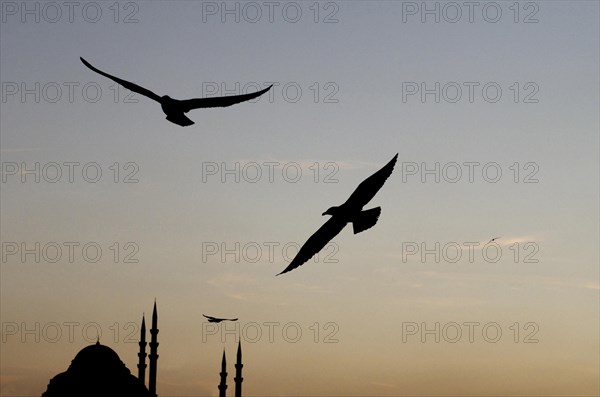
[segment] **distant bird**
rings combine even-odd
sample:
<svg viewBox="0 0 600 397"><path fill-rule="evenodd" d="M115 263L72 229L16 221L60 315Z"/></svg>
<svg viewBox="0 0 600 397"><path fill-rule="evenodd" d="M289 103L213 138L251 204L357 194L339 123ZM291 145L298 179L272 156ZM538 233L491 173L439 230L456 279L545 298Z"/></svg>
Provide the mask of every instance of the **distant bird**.
<svg viewBox="0 0 600 397"><path fill-rule="evenodd" d="M166 119L181 126L188 126L195 123L183 114L193 109L201 108L222 107L227 107L235 104L253 99L262 95L270 89L272 85L260 91L248 94L219 97L201 98L197 98L185 100L178 100L165 95L161 97L149 90L135 84L121 79L104 72L94 67L84 59L80 57L83 64L95 72L100 74L116 82L126 88L132 91L150 98L160 103L163 111L167 116Z"/></svg>
<svg viewBox="0 0 600 397"><path fill-rule="evenodd" d="M208 319L209 322L213 323L219 323L223 321L236 321L239 319L237 318L233 319L215 318L217 317L208 316L203 314L204 317Z"/></svg>
<svg viewBox="0 0 600 397"><path fill-rule="evenodd" d="M501 237L496 237L492 238L491 240L489 240L487 244L488 244L495 241L496 240L500 238Z"/></svg>
<svg viewBox="0 0 600 397"><path fill-rule="evenodd" d="M345 227L347 223L352 223L354 235L370 228L376 224L381 212L381 207L378 207L366 210L361 210L377 193L391 174L397 159L398 153L393 159L382 168L361 183L344 204L336 207L331 207L321 215L331 215L331 218L306 241L290 264L279 275L288 272L300 266L306 262L316 254Z"/></svg>

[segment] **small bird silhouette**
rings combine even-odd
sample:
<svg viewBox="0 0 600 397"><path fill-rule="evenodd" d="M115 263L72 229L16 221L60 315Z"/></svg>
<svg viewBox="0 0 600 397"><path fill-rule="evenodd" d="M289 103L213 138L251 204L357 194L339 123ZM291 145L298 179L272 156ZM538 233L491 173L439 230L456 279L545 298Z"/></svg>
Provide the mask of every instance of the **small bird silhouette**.
<svg viewBox="0 0 600 397"><path fill-rule="evenodd" d="M227 107L235 104L253 99L262 95L270 89L272 85L260 91L248 94L219 97L201 98L197 98L185 100L180 100L172 98L167 95L162 96L162 97L147 89L122 79L115 77L96 68L80 56L82 63L95 72L100 74L116 82L129 90L150 98L160 103L163 111L167 116L166 119L178 125L183 126L193 125L195 123L183 114L193 109L201 108L222 107Z"/></svg>
<svg viewBox="0 0 600 397"><path fill-rule="evenodd" d="M379 170L361 183L343 205L335 207L331 207L321 215L331 215L331 218L306 241L290 264L279 275L288 272L298 267L306 262L317 253L345 227L347 223L352 223L354 235L370 228L376 224L381 212L381 207L378 207L366 210L361 210L377 193L391 174L397 159L398 155L397 153L392 160Z"/></svg>
<svg viewBox="0 0 600 397"><path fill-rule="evenodd" d="M488 244L495 241L496 240L500 238L501 237L496 237L492 238L492 239L488 241Z"/></svg>
<svg viewBox="0 0 600 397"><path fill-rule="evenodd" d="M208 316L203 314L204 317L208 319L209 322L213 323L219 323L223 321L236 321L239 319L237 318L233 319L215 318L217 317Z"/></svg>

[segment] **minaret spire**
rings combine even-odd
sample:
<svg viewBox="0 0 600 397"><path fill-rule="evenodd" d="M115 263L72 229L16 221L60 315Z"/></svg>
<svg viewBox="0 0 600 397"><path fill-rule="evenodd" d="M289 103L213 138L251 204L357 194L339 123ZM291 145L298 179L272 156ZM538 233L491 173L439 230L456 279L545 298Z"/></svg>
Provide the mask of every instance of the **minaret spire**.
<svg viewBox="0 0 600 397"><path fill-rule="evenodd" d="M146 358L147 354L146 353L146 333L145 320L145 316L143 315L141 326L140 340L139 344L140 350L138 354L139 359L138 368L138 378L141 383L145 385L145 380Z"/></svg>
<svg viewBox="0 0 600 397"><path fill-rule="evenodd" d="M222 362L222 367L220 375L221 379L220 383L218 387L219 391L219 397L225 397L225 392L227 388L226 379L227 375L226 368L226 363L225 350L223 351Z"/></svg>
<svg viewBox="0 0 600 397"><path fill-rule="evenodd" d="M242 374L242 369L243 365L242 362L241 341L238 342L237 357L237 361L235 365L236 371L236 375L234 379L235 383L235 397L241 397L242 389L242 383L243 379Z"/></svg>
<svg viewBox="0 0 600 397"><path fill-rule="evenodd" d="M157 397L156 390L157 361L158 359L157 348L159 344L157 341L157 335L159 331L157 327L157 314L156 301L155 299L152 317L152 327L150 330L151 337L151 341L149 344L150 348L149 361L149 378L148 389L152 397Z"/></svg>

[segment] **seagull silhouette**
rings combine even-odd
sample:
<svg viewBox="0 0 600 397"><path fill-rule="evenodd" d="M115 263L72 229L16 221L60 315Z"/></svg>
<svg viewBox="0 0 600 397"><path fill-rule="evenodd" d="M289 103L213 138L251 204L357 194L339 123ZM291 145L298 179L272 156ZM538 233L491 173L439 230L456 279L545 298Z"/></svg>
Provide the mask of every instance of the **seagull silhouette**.
<svg viewBox="0 0 600 397"><path fill-rule="evenodd" d="M222 107L227 107L242 102L247 101L262 95L270 89L272 85L260 91L248 94L219 97L201 98L197 98L185 100L180 100L172 98L167 95L162 96L162 97L147 89L122 79L115 77L96 68L80 56L82 63L93 71L102 75L116 82L126 88L132 91L145 96L160 103L163 111L167 116L166 119L178 125L183 126L193 125L195 123L183 114L193 109L201 108Z"/></svg>
<svg viewBox="0 0 600 397"><path fill-rule="evenodd" d="M213 323L219 323L223 321L237 321L238 319L239 318L231 319L226 319L209 316L203 314L203 316L207 318L209 322Z"/></svg>
<svg viewBox="0 0 600 397"><path fill-rule="evenodd" d="M376 194L381 188L392 172L398 156L397 153L392 160L379 170L361 183L343 205L335 207L331 207L321 215L331 215L331 218L324 224L306 241L290 264L278 275L288 272L300 266L306 262L317 253L345 227L347 223L352 223L354 235L370 228L376 224L381 212L381 207L378 207L366 210L361 210Z"/></svg>
<svg viewBox="0 0 600 397"><path fill-rule="evenodd" d="M491 240L489 240L487 244L488 244L495 241L496 240L500 238L501 237L496 237L492 238Z"/></svg>

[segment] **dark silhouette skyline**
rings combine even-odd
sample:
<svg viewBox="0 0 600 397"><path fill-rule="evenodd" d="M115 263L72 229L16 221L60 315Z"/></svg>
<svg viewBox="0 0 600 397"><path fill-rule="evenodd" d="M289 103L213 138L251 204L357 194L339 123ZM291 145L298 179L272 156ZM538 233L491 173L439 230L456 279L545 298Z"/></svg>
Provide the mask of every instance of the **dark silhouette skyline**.
<svg viewBox="0 0 600 397"><path fill-rule="evenodd" d="M243 364L242 363L242 358L241 341L242 340L238 341L238 345L236 357L236 362L235 366L236 372L234 380L235 384L235 397L242 397L242 384L243 380L242 373ZM228 388L226 380L228 374L226 368L226 361L225 348L223 351L221 368L220 377L220 382L218 386L219 393L219 397L225 397L226 389Z"/></svg>
<svg viewBox="0 0 600 397"><path fill-rule="evenodd" d="M177 125L184 126L189 126L195 123L184 114L194 109L218 107L227 107L235 104L253 99L260 96L268 91L272 85L262 90L253 93L220 97L200 98L196 98L184 100L180 100L172 98L167 95L160 96L151 91L136 84L113 76L96 68L83 58L79 57L83 64L93 71L110 79L130 90L154 100L160 103L163 111L167 116L166 119Z"/></svg>
<svg viewBox="0 0 600 397"><path fill-rule="evenodd" d="M140 380L134 376L121 360L116 352L98 341L94 344L83 348L75 357L66 371L57 375L51 379L42 397L75 397L88 396L95 397L118 396L145 397L153 397Z"/></svg>
<svg viewBox="0 0 600 397"><path fill-rule="evenodd" d="M67 370L51 379L42 397L73 397L90 396L95 397L118 396L147 397L157 397L156 388L158 349L157 335L159 330L157 324L158 318L157 309L155 300L153 309L150 347L151 351L149 355L146 354L146 335L145 316L143 316L140 331L138 371L137 379L121 360L116 352L107 346L101 345L99 339L95 344L83 348L76 356ZM150 362L149 369L148 386L146 389L145 380L146 359L148 355Z"/></svg>
<svg viewBox="0 0 600 397"><path fill-rule="evenodd" d="M137 365L138 369L138 378L142 384L145 384L145 373L146 365L145 361L147 356L145 349L147 344L146 341L146 332L145 321L145 317L143 314L140 332L140 339L139 343L140 350L138 356L139 361Z"/></svg>
<svg viewBox="0 0 600 397"><path fill-rule="evenodd" d="M157 337L159 330L157 324L157 315L156 300L154 303L152 318L152 327L150 330L151 337L151 341L149 344L150 348L149 361L149 372L148 389L152 397L157 397L156 389L157 367L157 363L158 357L157 351L159 343L158 344Z"/></svg>
<svg viewBox="0 0 600 397"><path fill-rule="evenodd" d="M148 397L158 397L156 389L157 374L158 346L157 338L158 332L158 316L155 300L153 309L150 347L151 351L149 355L146 354L146 333L145 318L143 314L140 330L139 351L137 355L139 359L137 366L138 370L137 379L128 369L114 350L107 346L101 345L99 340L94 344L85 347L78 352L66 371L55 376L51 379L42 397L78 397L85 396L98 397L115 396ZM235 369L235 397L241 397L243 380L242 373L242 359L241 340L238 340ZM222 358L220 377L220 382L218 386L220 397L225 397L227 375L225 349ZM147 388L145 382L146 357L150 359L148 383Z"/></svg>
<svg viewBox="0 0 600 397"><path fill-rule="evenodd" d="M150 368L147 389L145 385L146 353L146 332L145 319L143 315L140 330L138 373L137 379L121 360L116 352L107 346L101 345L99 339L95 344L83 348L75 357L67 370L51 379L42 397L75 397L88 396L95 397L118 396L145 397L157 397L156 389L157 363L158 356L157 352L158 344L157 340L158 328L157 323L158 319L156 301L153 308L150 349Z"/></svg>
<svg viewBox="0 0 600 397"><path fill-rule="evenodd" d="M385 166L359 184L359 185L343 205L331 207L321 215L331 215L330 219L308 239L291 262L279 275L286 273L302 265L324 248L326 244L336 236L348 223L352 223L354 234L359 233L372 227L376 224L381 213L381 206L366 210L361 210L377 193L391 174L397 159L398 153Z"/></svg>
<svg viewBox="0 0 600 397"><path fill-rule="evenodd" d="M220 383L218 387L219 391L219 397L225 397L226 393L227 386L226 381L227 376L226 367L226 360L225 349L223 350L222 363L220 375Z"/></svg>
<svg viewBox="0 0 600 397"><path fill-rule="evenodd" d="M236 371L236 375L234 379L235 383L235 397L241 397L242 393L242 384L243 380L242 373L243 363L242 365L242 360L241 341L238 341L238 347L236 357L236 362L235 367Z"/></svg>

